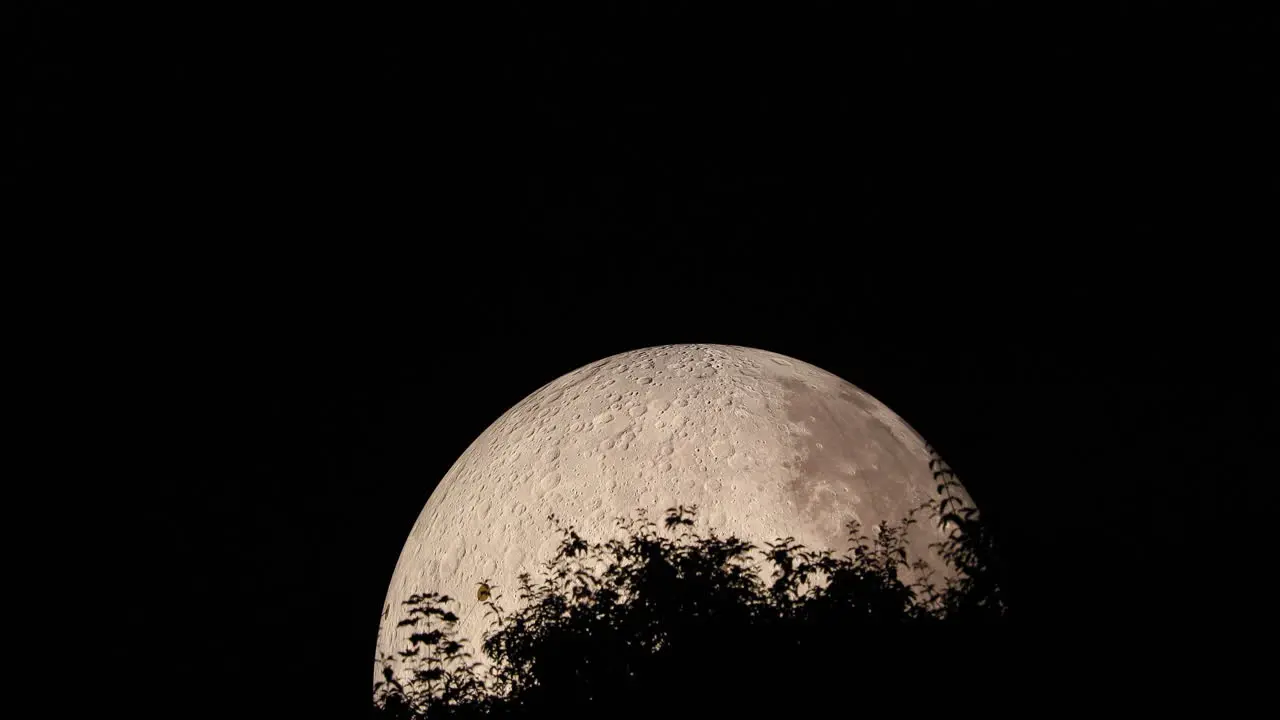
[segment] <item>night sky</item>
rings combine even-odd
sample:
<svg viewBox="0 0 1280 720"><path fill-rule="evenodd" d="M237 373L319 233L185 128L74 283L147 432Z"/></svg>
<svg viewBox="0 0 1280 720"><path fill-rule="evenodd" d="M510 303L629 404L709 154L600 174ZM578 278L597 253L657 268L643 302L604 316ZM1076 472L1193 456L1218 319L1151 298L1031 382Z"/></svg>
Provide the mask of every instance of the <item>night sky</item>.
<svg viewBox="0 0 1280 720"><path fill-rule="evenodd" d="M110 657L153 666L161 697L195 705L174 717L236 707L236 716L357 717L367 703L380 607L403 540L437 481L489 422L538 386L602 356L650 345L696 341L748 345L796 357L850 380L900 414L950 461L1002 541L1015 579L1012 602L1054 643L1102 648L1109 659L1221 634L1222 623L1251 622L1235 595L1255 570L1227 547L1241 517L1264 502L1273 437L1263 431L1274 342L1264 309L1274 275L1263 260L1258 220L1277 189L1260 139L1277 108L1263 72L1264 19L1188 5L1134 2L1031 12L1006 2L898 3L840 14L826 4L788 3L785 15L744 10L712 17L601 4L589 12L516 11L501 3L463 11L330 3L124 12L48 2L28 15L18 185L47 201L49 219L122 241L102 258L121 269L85 315L103 322L112 360L128 368L144 418L132 429L141 472L121 478L118 558L109 624L125 633Z"/></svg>

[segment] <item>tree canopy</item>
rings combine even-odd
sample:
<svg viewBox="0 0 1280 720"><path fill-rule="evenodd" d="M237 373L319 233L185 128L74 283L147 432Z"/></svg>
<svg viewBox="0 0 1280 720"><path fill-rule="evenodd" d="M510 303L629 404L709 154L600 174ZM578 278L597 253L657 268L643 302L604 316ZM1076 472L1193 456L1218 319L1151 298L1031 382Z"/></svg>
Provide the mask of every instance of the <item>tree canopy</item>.
<svg viewBox="0 0 1280 720"><path fill-rule="evenodd" d="M935 456L936 496L899 521L865 528L849 523L850 549L844 554L810 550L786 537L759 549L765 568L751 556L758 548L742 539L695 532L696 506L667 508L660 527L642 511L618 520L628 538L592 543L552 516L562 541L539 582L522 573L517 591L520 607L507 611L486 583L478 597L492 621L480 644L489 664L477 663L456 631L458 616L446 608L457 600L435 593L416 594L405 601L413 634L400 656L409 675L399 678L383 657L382 680L375 685L375 717L402 719L504 715L574 717L684 717L836 710L831 701L847 704L846 711L902 710L918 693L980 693L980 670L1008 612L996 551L976 512L959 499L955 477ZM920 521L938 522L944 538L935 547L950 569L940 581L921 560L910 558L905 538L907 526Z"/></svg>

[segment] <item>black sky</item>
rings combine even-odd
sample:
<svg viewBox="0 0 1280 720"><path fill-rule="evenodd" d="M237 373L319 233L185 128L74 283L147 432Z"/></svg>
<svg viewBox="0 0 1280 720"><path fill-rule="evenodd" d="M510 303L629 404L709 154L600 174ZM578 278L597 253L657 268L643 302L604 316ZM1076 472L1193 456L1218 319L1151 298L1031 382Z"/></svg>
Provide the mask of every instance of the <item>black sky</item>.
<svg viewBox="0 0 1280 720"><path fill-rule="evenodd" d="M1004 541L1026 614L1071 636L1080 627L1120 649L1127 634L1213 627L1232 613L1220 587L1187 568L1238 579L1247 569L1215 536L1263 498L1267 377L1272 367L1261 218L1276 189L1261 131L1276 120L1262 65L1264 18L1191 4L1128 2L1029 11L1017 3L894 3L839 13L827 3L705 17L597 2L594 11L521 11L499 4L469 11L314 4L125 11L46 3L21 18L29 33L17 189L34 190L49 223L122 240L100 256L108 289L82 310L110 353L147 390L137 457L150 471L122 484L121 565L110 578L124 597L112 620L128 632L122 658L142 663L144 638L188 650L162 662L168 697L281 717L274 690L287 687L313 716L355 716L367 698L379 609L403 539L436 482L473 438L516 400L563 373L614 352L677 341L755 345L797 357L851 380L903 416L950 461Z"/></svg>

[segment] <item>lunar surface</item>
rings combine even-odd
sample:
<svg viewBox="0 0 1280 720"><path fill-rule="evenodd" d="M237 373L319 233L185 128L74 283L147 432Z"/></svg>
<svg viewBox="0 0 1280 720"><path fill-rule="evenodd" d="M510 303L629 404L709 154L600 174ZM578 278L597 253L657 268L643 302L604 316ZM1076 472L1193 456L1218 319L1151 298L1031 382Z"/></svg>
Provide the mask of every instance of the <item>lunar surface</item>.
<svg viewBox="0 0 1280 720"><path fill-rule="evenodd" d="M697 504L697 530L737 536L763 549L764 542L790 536L811 549L847 550L846 522L857 518L868 532L881 520L897 521L936 492L925 441L889 408L843 379L801 361L767 351L724 345L671 345L626 352L581 367L541 387L498 418L462 454L431 495L411 531L389 584L377 644L377 657L389 657L397 674L402 672L396 652L406 649L412 627L396 627L406 616L402 602L416 592L439 592L461 601L451 608L463 619L456 628L477 662L486 661L478 645L490 622L475 600L477 584L486 579L507 610L517 606L518 574L528 571L537 583L560 538L547 516L553 512L593 543L620 536L614 519L645 507L650 519L660 521L666 507ZM913 525L908 535L910 553L944 575L945 566L928 546L942 537L928 520Z"/></svg>

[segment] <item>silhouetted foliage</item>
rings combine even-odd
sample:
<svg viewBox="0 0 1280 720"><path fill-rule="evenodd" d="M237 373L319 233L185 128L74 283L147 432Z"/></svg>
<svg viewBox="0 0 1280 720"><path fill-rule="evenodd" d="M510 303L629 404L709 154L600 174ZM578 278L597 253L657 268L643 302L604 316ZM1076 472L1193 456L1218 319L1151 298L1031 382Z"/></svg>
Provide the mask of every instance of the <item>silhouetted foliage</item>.
<svg viewBox="0 0 1280 720"><path fill-rule="evenodd" d="M769 544L761 553L772 569L766 576L751 556L754 545L732 537L700 536L693 530L694 506L668 508L660 528L641 511L618 522L630 537L592 544L551 515L562 540L541 581L520 575L519 608L506 614L483 582L481 596L492 625L480 644L491 665L482 672L452 633L458 617L440 607L452 599L432 593L410 597L407 623L416 629L400 658L412 669L409 678L397 678L384 659L383 679L375 688L375 714L388 718L472 717L481 715L686 717L736 714L792 716L842 702L859 711L901 708L911 692L979 693L961 670L940 672L938 662L978 664L983 660L963 633L981 627L986 643L1007 612L993 540L957 494L958 482L935 454L933 468L939 496L897 523L880 523L869 538L855 522L849 525L850 548L845 555L809 550L788 537ZM943 585L934 584L923 561L910 561L905 530L925 511L946 532L934 547L953 571Z"/></svg>

